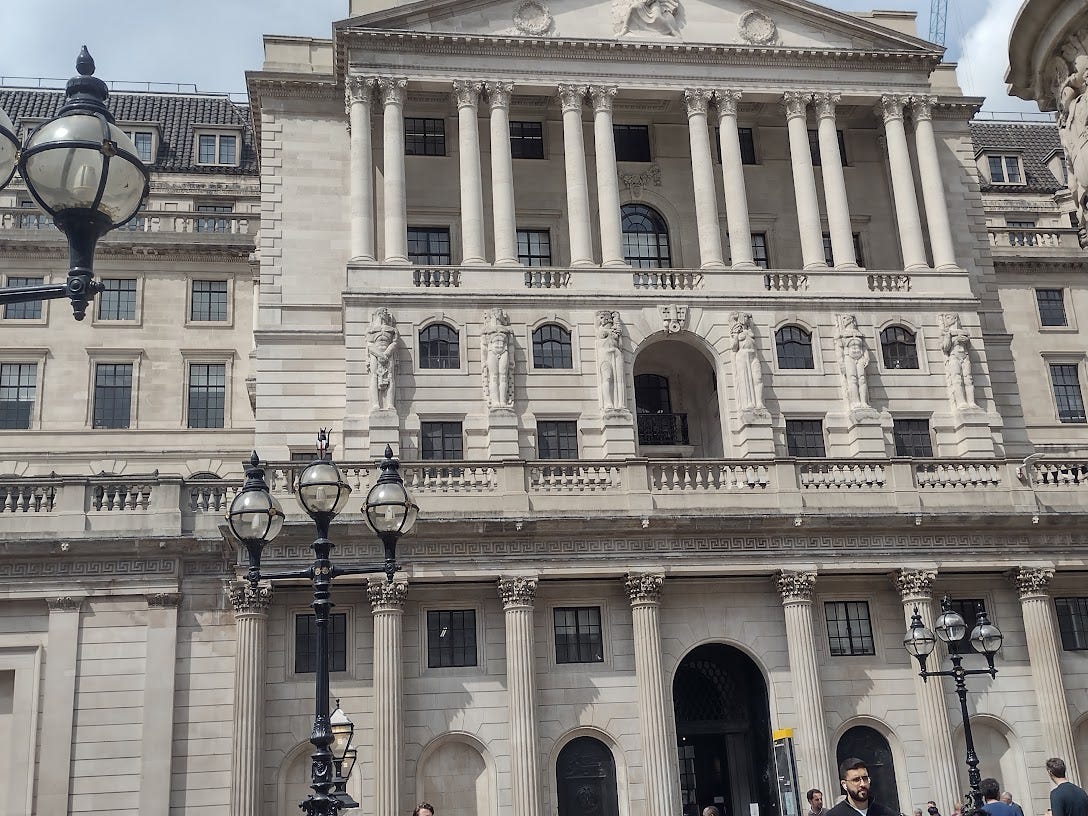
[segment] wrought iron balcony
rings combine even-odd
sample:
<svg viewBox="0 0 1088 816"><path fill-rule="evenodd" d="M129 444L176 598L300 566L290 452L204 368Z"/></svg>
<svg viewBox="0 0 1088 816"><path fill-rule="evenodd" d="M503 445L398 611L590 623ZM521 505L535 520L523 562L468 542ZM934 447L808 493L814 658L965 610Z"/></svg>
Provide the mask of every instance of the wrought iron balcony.
<svg viewBox="0 0 1088 816"><path fill-rule="evenodd" d="M651 446L666 446L689 445L687 414L641 413L638 416L638 436L640 445Z"/></svg>

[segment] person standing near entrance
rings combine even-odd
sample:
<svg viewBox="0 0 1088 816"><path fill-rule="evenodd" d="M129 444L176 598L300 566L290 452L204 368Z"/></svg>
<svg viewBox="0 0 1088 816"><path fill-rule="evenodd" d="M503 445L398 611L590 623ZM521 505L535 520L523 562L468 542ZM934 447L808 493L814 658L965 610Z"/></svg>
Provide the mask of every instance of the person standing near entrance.
<svg viewBox="0 0 1088 816"><path fill-rule="evenodd" d="M866 763L859 758L853 757L843 760L839 767L840 785L845 796L844 800L829 810L825 816L862 816L898 816L898 810L893 810L871 799L869 795L871 781Z"/></svg>
<svg viewBox="0 0 1088 816"><path fill-rule="evenodd" d="M823 816L827 813L827 809L824 804L824 799L822 791L814 788L807 791L806 798L809 804L809 808L807 816Z"/></svg>
<svg viewBox="0 0 1088 816"><path fill-rule="evenodd" d="M1088 816L1088 796L1083 789L1065 779L1067 771L1065 760L1055 757L1047 760L1045 764L1046 769L1055 787L1051 790L1050 797L1051 809L1054 816Z"/></svg>
<svg viewBox="0 0 1088 816"><path fill-rule="evenodd" d="M1009 804L1000 801L1000 784L995 778L985 778L980 781L980 788L984 801L982 809L990 816L1015 816L1015 812Z"/></svg>

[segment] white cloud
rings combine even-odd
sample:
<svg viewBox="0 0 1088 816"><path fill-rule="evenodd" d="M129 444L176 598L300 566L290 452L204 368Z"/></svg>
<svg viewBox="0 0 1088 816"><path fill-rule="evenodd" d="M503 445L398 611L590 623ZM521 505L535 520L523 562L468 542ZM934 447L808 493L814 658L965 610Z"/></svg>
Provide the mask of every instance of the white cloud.
<svg viewBox="0 0 1088 816"><path fill-rule="evenodd" d="M966 94L986 97L985 109L999 111L1038 111L1036 104L1009 97L1004 81L1004 76L1008 66L1008 42L1012 24L1023 0L990 0L988 7L980 19L966 31L962 40L962 51L958 65L957 76L960 84Z"/></svg>

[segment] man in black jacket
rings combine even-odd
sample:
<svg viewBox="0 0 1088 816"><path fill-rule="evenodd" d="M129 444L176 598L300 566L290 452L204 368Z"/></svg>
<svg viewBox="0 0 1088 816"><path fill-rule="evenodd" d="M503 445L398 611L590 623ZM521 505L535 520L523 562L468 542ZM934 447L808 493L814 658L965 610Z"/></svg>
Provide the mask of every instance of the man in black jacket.
<svg viewBox="0 0 1088 816"><path fill-rule="evenodd" d="M869 793L871 780L865 762L859 758L854 757L843 760L839 767L840 785L845 795L844 799L827 812L826 816L898 816L898 812L870 799Z"/></svg>

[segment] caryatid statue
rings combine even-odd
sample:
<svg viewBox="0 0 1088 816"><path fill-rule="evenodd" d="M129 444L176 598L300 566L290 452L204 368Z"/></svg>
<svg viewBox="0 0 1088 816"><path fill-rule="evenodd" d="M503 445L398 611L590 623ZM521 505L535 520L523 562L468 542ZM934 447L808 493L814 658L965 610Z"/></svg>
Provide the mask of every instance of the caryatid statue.
<svg viewBox="0 0 1088 816"><path fill-rule="evenodd" d="M979 408L974 399L974 387L970 351L971 340L967 331L962 327L959 315L952 313L943 313L938 316L942 334L942 350L945 356L945 379L950 407L953 411L974 410Z"/></svg>
<svg viewBox="0 0 1088 816"><path fill-rule="evenodd" d="M596 344L601 407L604 412L627 410L626 401L625 366L622 345L622 324L618 312L604 310L596 312Z"/></svg>
<svg viewBox="0 0 1088 816"><path fill-rule="evenodd" d="M374 312L367 336L368 365L370 374L369 391L371 410L394 410L396 365L396 354L401 343L394 318L387 308L381 307Z"/></svg>
<svg viewBox="0 0 1088 816"><path fill-rule="evenodd" d="M763 388L762 365L757 342L751 324L751 315L743 312L733 312L730 316L732 325L730 329L731 347L733 354L733 368L734 386L738 408L742 411L765 411L762 395Z"/></svg>
<svg viewBox="0 0 1088 816"><path fill-rule="evenodd" d="M482 343L483 385L485 403L491 409L513 407L513 391L512 387L514 366L513 347L513 332L509 318L503 309L496 307L484 313Z"/></svg>
<svg viewBox="0 0 1088 816"><path fill-rule="evenodd" d="M838 332L835 340L838 357L841 390L848 410L853 411L870 409L867 384L867 366L872 358L864 335L859 328L855 316L850 314L839 314L838 319Z"/></svg>

